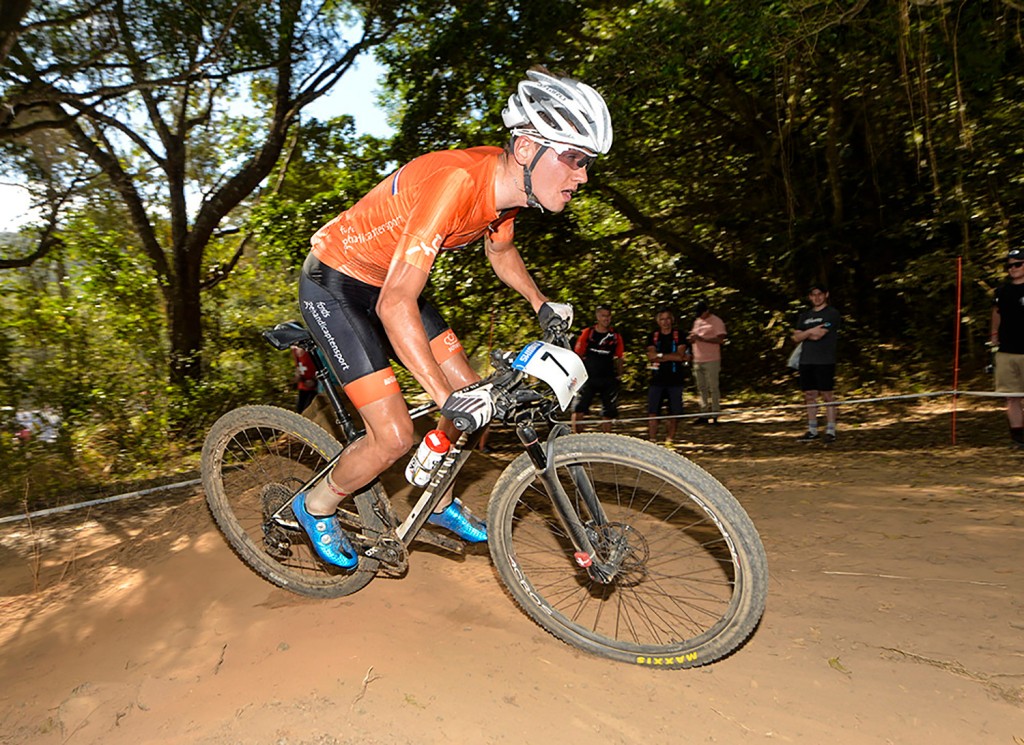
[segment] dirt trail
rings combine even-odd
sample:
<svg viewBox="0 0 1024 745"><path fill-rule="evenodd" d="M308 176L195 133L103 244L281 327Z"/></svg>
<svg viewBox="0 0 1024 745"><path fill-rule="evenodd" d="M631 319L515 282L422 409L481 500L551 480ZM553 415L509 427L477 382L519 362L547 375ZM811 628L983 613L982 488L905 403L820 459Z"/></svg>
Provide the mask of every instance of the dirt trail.
<svg viewBox="0 0 1024 745"><path fill-rule="evenodd" d="M285 593L260 580L235 558L213 526L199 493L154 497L0 528L0 742L24 744L246 743L261 744L545 743L558 740L632 744L713 742L999 744L1024 744L1024 456L1001 445L996 411L965 412L963 445L948 446L948 428L939 413L907 411L891 420L851 425L835 447L797 445L784 421L688 429L682 450L718 476L743 502L765 540L772 576L768 609L760 629L739 653L706 669L669 672L635 668L580 654L535 627L505 595L483 550L459 560L424 552L414 554L408 577L376 581L351 598L316 602ZM488 484L512 453L480 458L465 499L482 509Z"/></svg>

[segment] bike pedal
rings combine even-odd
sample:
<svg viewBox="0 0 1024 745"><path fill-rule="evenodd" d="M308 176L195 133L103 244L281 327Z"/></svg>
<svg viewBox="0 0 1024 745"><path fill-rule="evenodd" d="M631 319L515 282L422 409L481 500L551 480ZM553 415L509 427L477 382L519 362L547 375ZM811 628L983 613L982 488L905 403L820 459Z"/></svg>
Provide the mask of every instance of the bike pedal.
<svg viewBox="0 0 1024 745"><path fill-rule="evenodd" d="M453 538L435 531L427 527L422 527L413 540L418 541L438 547L459 555L463 555L466 543L458 538Z"/></svg>

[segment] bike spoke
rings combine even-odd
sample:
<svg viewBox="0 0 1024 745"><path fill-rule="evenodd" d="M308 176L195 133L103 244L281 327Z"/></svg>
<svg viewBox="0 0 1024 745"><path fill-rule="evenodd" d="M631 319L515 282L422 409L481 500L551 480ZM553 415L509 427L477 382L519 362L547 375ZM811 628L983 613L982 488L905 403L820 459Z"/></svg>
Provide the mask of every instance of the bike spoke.
<svg viewBox="0 0 1024 745"><path fill-rule="evenodd" d="M302 441L282 431L265 427L251 427L240 431L231 437L224 450L222 472L228 499L240 526L255 546L268 546L271 541L264 531L280 531L278 535L287 546L276 552L268 549L282 567L313 575L323 574L328 569L314 553L301 531L289 529L270 523L271 513L289 501L296 491L327 463L327 458ZM271 505L266 504L264 498L268 488L277 488L277 494Z"/></svg>
<svg viewBox="0 0 1024 745"><path fill-rule="evenodd" d="M613 638L638 647L675 645L709 631L726 615L735 592L735 559L718 525L701 511L701 502L685 490L646 471L622 464L587 461L572 463L578 476L584 473L601 502L606 524L594 528L614 531L617 525L630 526L622 535L629 545L618 574L609 584L598 583L571 560L572 544L552 510L550 500L539 482L532 483L519 498L512 531L517 562L540 598L569 623L592 634L596 638ZM582 515L588 515L582 493L571 477L560 468L559 477Z"/></svg>

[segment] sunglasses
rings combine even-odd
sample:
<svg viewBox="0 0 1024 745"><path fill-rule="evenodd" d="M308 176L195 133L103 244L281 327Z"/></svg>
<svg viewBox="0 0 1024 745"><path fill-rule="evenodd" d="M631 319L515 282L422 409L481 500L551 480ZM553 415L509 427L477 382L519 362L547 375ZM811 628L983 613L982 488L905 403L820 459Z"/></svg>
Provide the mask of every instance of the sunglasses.
<svg viewBox="0 0 1024 745"><path fill-rule="evenodd" d="M1024 266L1024 261L1017 261L1013 262L1009 262L1007 265L1008 268L1013 269L1019 268Z"/></svg>
<svg viewBox="0 0 1024 745"><path fill-rule="evenodd" d="M589 169L596 160L597 155L576 148L568 144L555 142L545 139L529 136L529 139L551 149L555 152L556 156L559 161L573 170L577 170L581 168Z"/></svg>

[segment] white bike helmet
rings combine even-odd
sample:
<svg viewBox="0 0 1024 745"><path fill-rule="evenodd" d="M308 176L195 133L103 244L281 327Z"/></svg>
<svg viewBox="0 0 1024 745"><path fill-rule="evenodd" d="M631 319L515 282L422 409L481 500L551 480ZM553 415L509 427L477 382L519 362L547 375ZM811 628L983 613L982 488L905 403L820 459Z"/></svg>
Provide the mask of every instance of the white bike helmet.
<svg viewBox="0 0 1024 745"><path fill-rule="evenodd" d="M520 82L516 93L512 95L502 113L504 124L516 135L533 135L556 142L583 148L597 154L605 154L609 151L613 138L610 114L601 95L591 87L567 77L559 77L537 70L531 70L526 73L527 79Z"/></svg>

